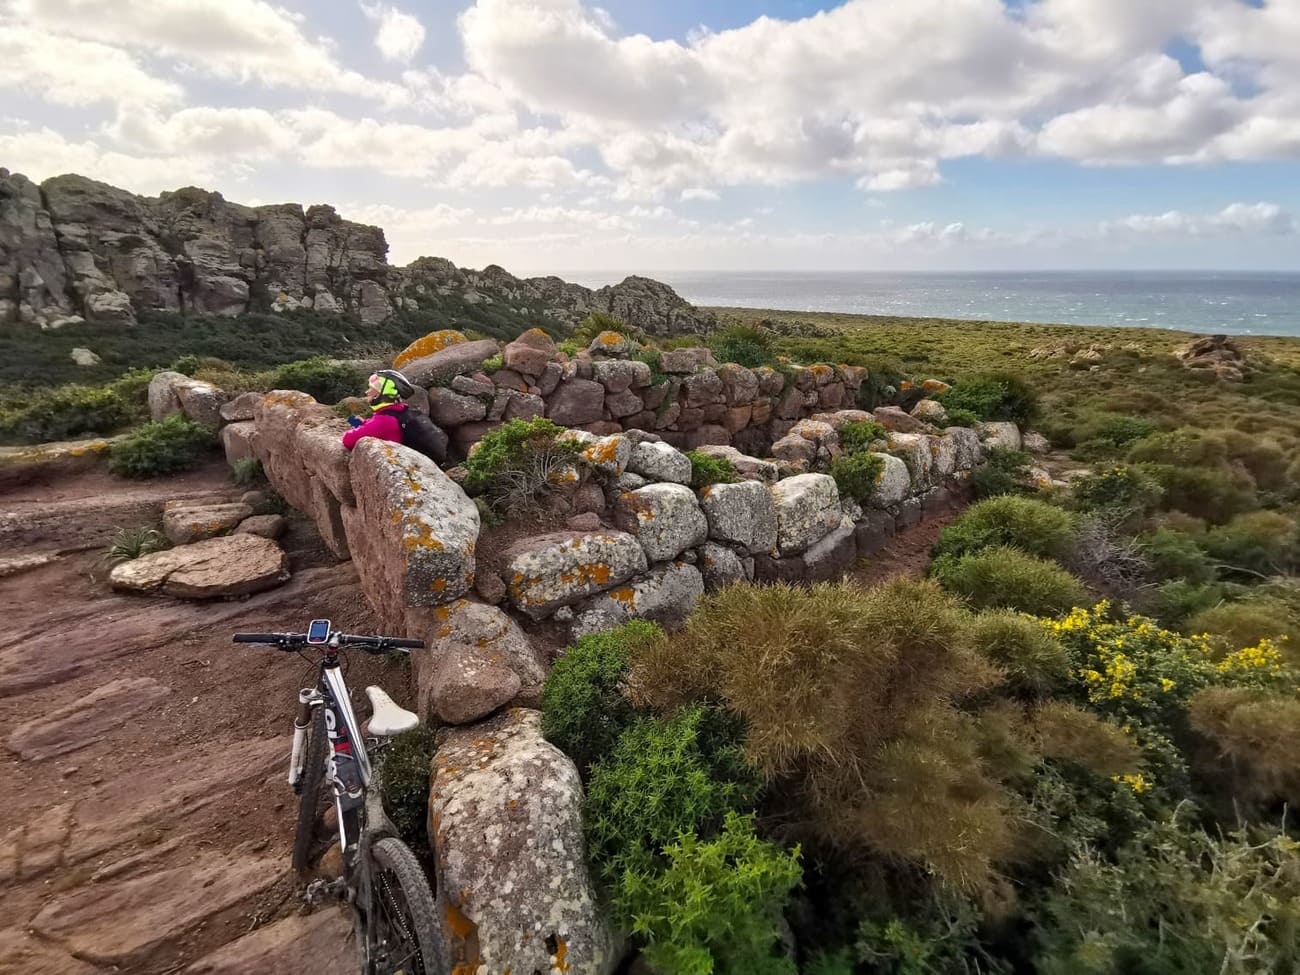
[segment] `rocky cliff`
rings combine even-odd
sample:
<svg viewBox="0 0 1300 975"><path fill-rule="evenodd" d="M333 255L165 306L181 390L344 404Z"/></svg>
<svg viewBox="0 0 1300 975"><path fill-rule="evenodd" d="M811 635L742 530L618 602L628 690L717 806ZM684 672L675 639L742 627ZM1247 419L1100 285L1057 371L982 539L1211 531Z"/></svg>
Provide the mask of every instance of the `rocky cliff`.
<svg viewBox="0 0 1300 975"><path fill-rule="evenodd" d="M190 187L147 198L74 174L55 177L38 184L0 167L0 323L20 322L50 328L83 320L131 323L141 311L160 310L224 315L303 308L353 316L370 325L396 314L440 306L449 298L463 304L497 304L516 313L541 313L561 323L575 324L592 311L607 312L654 335L706 332L715 322L660 282L633 276L616 285L593 290L552 277L519 279L494 264L480 271L459 268L445 258L421 257L403 269L389 266L383 229L345 220L329 205L280 204L250 207L228 202L218 193Z"/></svg>

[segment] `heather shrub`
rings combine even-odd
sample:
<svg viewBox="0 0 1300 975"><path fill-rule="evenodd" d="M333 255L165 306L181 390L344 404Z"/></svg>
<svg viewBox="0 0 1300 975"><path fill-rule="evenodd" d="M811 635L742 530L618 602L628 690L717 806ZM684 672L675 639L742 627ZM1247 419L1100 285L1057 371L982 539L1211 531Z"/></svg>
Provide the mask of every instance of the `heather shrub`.
<svg viewBox="0 0 1300 975"><path fill-rule="evenodd" d="M1172 431L1152 434L1132 444L1127 457L1131 462L1174 466L1183 468L1206 467L1219 467L1227 461L1227 445L1222 435L1185 428Z"/></svg>
<svg viewBox="0 0 1300 975"><path fill-rule="evenodd" d="M869 452L857 452L838 457L832 461L830 473L835 481L841 497L848 497L864 504L874 496L886 462L880 455Z"/></svg>
<svg viewBox="0 0 1300 975"><path fill-rule="evenodd" d="M774 360L774 355L769 334L761 329L748 326L732 326L714 333L707 342L718 362L732 362L750 368L771 364Z"/></svg>
<svg viewBox="0 0 1300 975"><path fill-rule="evenodd" d="M1259 800L1283 799L1291 805L1300 800L1300 754L1295 746L1300 739L1300 702L1291 694L1245 687L1210 687L1196 694L1189 702L1190 725L1212 742L1216 752L1214 765L1221 766L1225 758L1230 768L1232 794Z"/></svg>
<svg viewBox="0 0 1300 975"><path fill-rule="evenodd" d="M1073 762L1102 777L1117 778L1133 773L1139 768L1142 758L1141 748L1121 727L1066 701L1052 701L1034 708L1030 718L1030 734L1035 750L1045 758Z"/></svg>
<svg viewBox="0 0 1300 975"><path fill-rule="evenodd" d="M1030 468L1033 458L1028 452L997 448L990 452L985 463L976 468L972 475L972 483L976 497L982 499L1006 495L1032 494L1035 489L1030 484Z"/></svg>
<svg viewBox="0 0 1300 975"><path fill-rule="evenodd" d="M232 466L231 477L236 485L247 487L266 483L266 477L260 460L250 457L237 459Z"/></svg>
<svg viewBox="0 0 1300 975"><path fill-rule="evenodd" d="M1255 503L1253 492L1225 469L1177 466L1170 464L1142 464L1139 469L1159 485L1162 491L1161 507L1168 510L1175 510L1215 523L1225 521L1233 515L1253 507Z"/></svg>
<svg viewBox="0 0 1300 975"><path fill-rule="evenodd" d="M577 326L570 339L581 349L587 348L601 332L614 332L624 336L634 342L641 343L645 341L645 336L643 331L609 314L599 311L593 311Z"/></svg>
<svg viewBox="0 0 1300 975"><path fill-rule="evenodd" d="M849 454L868 451L874 441L883 440L888 441L888 433L882 425L873 420L844 423L837 431L840 443L844 450Z"/></svg>
<svg viewBox="0 0 1300 975"><path fill-rule="evenodd" d="M474 452L465 462L467 473L464 486L469 493L483 496L494 509L503 514L512 515L537 509L547 496L566 482L564 475L572 472L572 465L581 448L579 442L559 437L566 430L547 419L539 417L532 419L514 419L484 435Z"/></svg>
<svg viewBox="0 0 1300 975"><path fill-rule="evenodd" d="M1023 427L1030 425L1038 417L1038 397L1036 391L1020 377L1007 374L976 376L959 381L947 392L935 396L946 408L968 411L984 421L1012 421Z"/></svg>
<svg viewBox="0 0 1300 975"><path fill-rule="evenodd" d="M738 473L733 463L727 458L713 456L697 450L690 450L684 455L691 461L691 488L698 489L714 484L723 483L734 483L740 480Z"/></svg>
<svg viewBox="0 0 1300 975"><path fill-rule="evenodd" d="M0 403L0 444L27 444L70 439L82 436L112 433L133 422L148 417L144 389L129 375L121 380L105 386L70 385L22 391L21 395L12 394Z"/></svg>
<svg viewBox="0 0 1300 975"><path fill-rule="evenodd" d="M1018 549L1002 546L979 549L963 556L949 555L937 559L932 567L932 575L945 589L961 597L974 609L1009 608L1036 615L1055 616L1087 601L1089 593L1083 583L1055 563L1029 555Z"/></svg>
<svg viewBox="0 0 1300 975"><path fill-rule="evenodd" d="M1073 506L1079 510L1094 513L1116 523L1129 522L1155 509L1162 497L1162 489L1152 478L1134 467L1118 465L1097 470L1074 482L1071 491Z"/></svg>
<svg viewBox="0 0 1300 975"><path fill-rule="evenodd" d="M282 365L274 371L273 388L299 390L310 395L319 402L331 404L364 390L367 376L361 369L339 361L318 356Z"/></svg>
<svg viewBox="0 0 1300 975"><path fill-rule="evenodd" d="M789 850L757 838L753 817L729 812L720 833L706 840L686 831L662 850L666 864L662 870L628 871L614 899L616 912L628 919L632 933L646 942L642 953L654 971L669 975L694 975L711 972L752 973L756 975L796 975L797 967L780 942L785 901L801 879L799 847Z"/></svg>
<svg viewBox="0 0 1300 975"><path fill-rule="evenodd" d="M1087 847L1080 848L1043 903L1037 935L1039 946L1034 965L1044 975L1077 975L1081 973L1163 975L1220 972L1236 975L1273 975L1300 967L1300 847L1283 831L1237 832L1218 837L1171 822L1153 826L1121 849L1114 861Z"/></svg>
<svg viewBox="0 0 1300 975"><path fill-rule="evenodd" d="M1037 499L1005 496L987 499L973 505L942 532L934 548L935 556L960 556L993 546L1013 546L1028 554L1049 558L1061 557L1068 551L1075 525L1072 514Z"/></svg>
<svg viewBox="0 0 1300 975"><path fill-rule="evenodd" d="M1167 625L1181 628L1181 624L1190 617L1219 604L1224 598L1224 586L1211 583L1195 583L1182 579L1171 579L1158 586L1143 601L1144 610Z"/></svg>
<svg viewBox="0 0 1300 975"><path fill-rule="evenodd" d="M1210 529L1199 542L1208 556L1220 564L1226 572L1240 576L1254 577L1285 574L1300 564L1300 538L1295 521L1276 511L1260 510L1237 515L1227 524Z"/></svg>
<svg viewBox="0 0 1300 975"><path fill-rule="evenodd" d="M1183 628L1189 633L1210 635L1225 645L1234 649L1258 644L1261 640L1270 639L1281 641L1291 652L1300 652L1300 623L1285 602L1253 591L1248 597L1239 601L1220 601L1197 612L1189 618Z"/></svg>
<svg viewBox="0 0 1300 975"><path fill-rule="evenodd" d="M630 660L643 646L663 639L662 629L647 621L634 620L614 629L584 636L556 661L544 687L543 698L543 730L545 737L573 758L580 770L584 770L611 750L623 730L635 720L636 712L622 692Z"/></svg>
<svg viewBox="0 0 1300 975"><path fill-rule="evenodd" d="M1033 695L1046 694L1066 685L1069 678L1070 659L1059 639L1043 627L1037 619L1011 610L996 610L977 614L972 623L972 636L975 649L1005 673L1007 683L1011 688Z"/></svg>
<svg viewBox="0 0 1300 975"><path fill-rule="evenodd" d="M979 416L970 410L959 407L945 408L946 417L942 424L945 429L952 427L972 427L980 422Z"/></svg>
<svg viewBox="0 0 1300 975"><path fill-rule="evenodd" d="M187 419L182 414L173 414L162 420L149 423L135 429L126 438L112 445L109 458L109 470L118 475L135 478L148 478L191 468L201 462L216 443L212 431Z"/></svg>
<svg viewBox="0 0 1300 975"><path fill-rule="evenodd" d="M1249 473L1261 491L1282 492L1288 487L1288 468L1290 461L1288 454L1274 439L1258 438L1233 432L1226 435L1228 456L1231 461L1239 462Z"/></svg>
<svg viewBox="0 0 1300 975"><path fill-rule="evenodd" d="M1216 574L1214 566L1196 540L1183 532L1161 527L1139 539L1140 546L1155 578L1163 580L1183 580L1190 584L1207 583L1213 580Z"/></svg>

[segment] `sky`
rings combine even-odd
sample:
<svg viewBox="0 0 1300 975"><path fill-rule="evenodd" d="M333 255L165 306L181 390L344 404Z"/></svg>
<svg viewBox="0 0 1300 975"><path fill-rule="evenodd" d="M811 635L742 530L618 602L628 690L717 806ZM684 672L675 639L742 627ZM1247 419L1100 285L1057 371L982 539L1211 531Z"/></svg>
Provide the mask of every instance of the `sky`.
<svg viewBox="0 0 1300 975"><path fill-rule="evenodd" d="M196 184L240 203L330 203L345 217L385 228L393 264L432 254L472 268L498 263L517 273L703 270L1300 269L1300 0L605 0L399 0L0 0L0 166L39 179L73 171L148 195Z"/></svg>

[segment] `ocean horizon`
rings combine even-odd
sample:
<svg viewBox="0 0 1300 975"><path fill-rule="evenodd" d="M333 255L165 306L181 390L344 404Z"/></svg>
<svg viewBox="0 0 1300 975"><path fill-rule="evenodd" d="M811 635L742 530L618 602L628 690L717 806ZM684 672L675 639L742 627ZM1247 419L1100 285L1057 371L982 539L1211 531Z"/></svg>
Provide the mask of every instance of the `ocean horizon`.
<svg viewBox="0 0 1300 975"><path fill-rule="evenodd" d="M1204 333L1300 337L1300 271L1185 271L881 272L742 272L668 271L604 272L556 272L563 278L593 287L616 282L631 272L666 282L695 305L743 307L796 312L825 312L925 318L1161 328Z"/></svg>

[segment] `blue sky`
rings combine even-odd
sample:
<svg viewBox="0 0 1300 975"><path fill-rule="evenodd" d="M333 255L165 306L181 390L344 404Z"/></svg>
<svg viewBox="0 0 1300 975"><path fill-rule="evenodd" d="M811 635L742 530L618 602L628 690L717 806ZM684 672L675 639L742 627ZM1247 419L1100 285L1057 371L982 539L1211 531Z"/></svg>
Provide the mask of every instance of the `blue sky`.
<svg viewBox="0 0 1300 975"><path fill-rule="evenodd" d="M384 226L397 264L431 253L472 267L498 262L517 272L675 270L1175 268L1300 269L1300 3L1290 0L850 0L840 3L746 0L585 3L581 0L280 0L0 0L0 165L39 179L72 170L149 195L191 183L220 191L233 202L331 202L347 217Z"/></svg>

